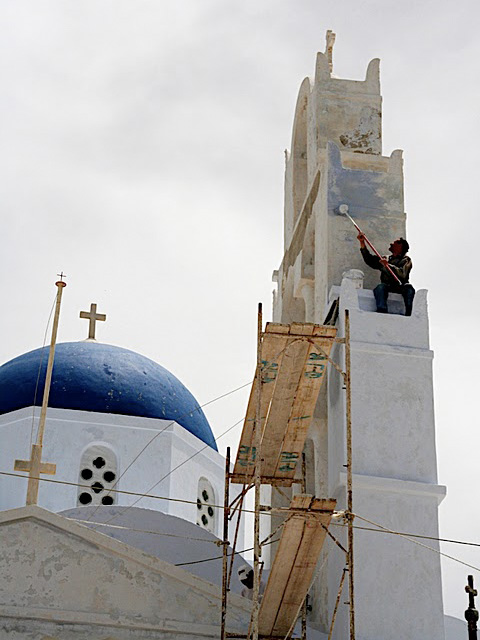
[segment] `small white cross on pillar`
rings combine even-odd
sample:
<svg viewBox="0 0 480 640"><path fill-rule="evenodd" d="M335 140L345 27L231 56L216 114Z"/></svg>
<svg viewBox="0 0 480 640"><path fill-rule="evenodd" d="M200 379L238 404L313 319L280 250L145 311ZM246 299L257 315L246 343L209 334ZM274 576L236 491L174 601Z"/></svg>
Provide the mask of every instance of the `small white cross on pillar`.
<svg viewBox="0 0 480 640"><path fill-rule="evenodd" d="M88 339L95 339L95 335L96 321L106 321L106 314L99 314L96 312L97 308L97 303L91 303L90 312L82 311L80 313L80 318L85 319L89 319L89 330Z"/></svg>

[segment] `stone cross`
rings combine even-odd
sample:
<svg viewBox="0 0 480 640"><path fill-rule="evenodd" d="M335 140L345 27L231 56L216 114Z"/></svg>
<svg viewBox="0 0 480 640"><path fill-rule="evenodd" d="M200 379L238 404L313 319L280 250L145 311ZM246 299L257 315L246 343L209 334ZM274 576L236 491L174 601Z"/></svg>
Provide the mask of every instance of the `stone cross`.
<svg viewBox="0 0 480 640"><path fill-rule="evenodd" d="M80 318L85 319L89 319L89 330L88 339L95 339L95 335L96 321L106 321L106 314L97 314L97 303L91 303L90 312L82 311L80 313Z"/></svg>
<svg viewBox="0 0 480 640"><path fill-rule="evenodd" d="M333 48L336 36L336 34L331 30L327 30L326 35L326 47L325 54L327 57L328 62L330 71L331 74L333 70Z"/></svg>
<svg viewBox="0 0 480 640"><path fill-rule="evenodd" d="M477 622L479 618L479 614L475 607L475 603L474 599L478 594L477 590L474 587L473 576L469 574L468 579L468 583L465 589L469 596L469 604L468 608L465 612L465 619L467 620L468 630L468 640L477 640Z"/></svg>

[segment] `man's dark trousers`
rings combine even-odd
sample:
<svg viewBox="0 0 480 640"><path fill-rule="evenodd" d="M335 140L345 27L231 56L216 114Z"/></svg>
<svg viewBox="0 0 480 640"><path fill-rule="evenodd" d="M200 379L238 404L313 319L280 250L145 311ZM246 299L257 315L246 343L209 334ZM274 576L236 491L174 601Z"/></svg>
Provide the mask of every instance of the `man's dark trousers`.
<svg viewBox="0 0 480 640"><path fill-rule="evenodd" d="M387 302L389 293L400 293L403 297L405 305L405 315L410 316L412 312L412 307L415 294L415 289L411 284L407 284L399 286L392 286L381 282L374 290L374 294L377 308L377 312L384 313L388 313Z"/></svg>

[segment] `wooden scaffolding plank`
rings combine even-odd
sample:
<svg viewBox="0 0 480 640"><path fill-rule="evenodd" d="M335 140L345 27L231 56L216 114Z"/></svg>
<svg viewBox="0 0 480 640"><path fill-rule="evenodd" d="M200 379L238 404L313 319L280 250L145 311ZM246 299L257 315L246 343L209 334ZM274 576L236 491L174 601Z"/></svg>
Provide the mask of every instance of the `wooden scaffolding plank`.
<svg viewBox="0 0 480 640"><path fill-rule="evenodd" d="M262 601L259 617L259 634L265 636L286 636L295 622L312 580L325 537L326 532L322 525L328 527L337 501L330 499L314 499L310 496L301 495L293 497L290 508L299 510L285 524L277 552Z"/></svg>
<svg viewBox="0 0 480 640"><path fill-rule="evenodd" d="M259 635L263 635L267 636L271 635L283 601L284 592L289 580L295 561L298 549L302 538L304 526L304 519L299 516L294 516L288 522L284 529L287 533L285 540L289 543L280 543L270 575L263 596L260 608L259 617ZM276 562L281 552L282 562Z"/></svg>
<svg viewBox="0 0 480 640"><path fill-rule="evenodd" d="M265 425L262 443L262 454L261 477L273 477L280 449L289 421L300 381L304 370L310 347L307 341L296 339L286 347L281 368L278 373L276 386L267 420Z"/></svg>
<svg viewBox="0 0 480 640"><path fill-rule="evenodd" d="M273 469L269 467L272 476L278 478L293 478L295 473L296 465L302 454L306 438L313 416L320 389L323 383L326 374L328 361L326 356L329 356L333 344L333 340L327 340L316 338L310 348L295 397L289 420L277 458L273 463Z"/></svg>
<svg viewBox="0 0 480 640"><path fill-rule="evenodd" d="M261 411L261 429L263 430L276 384L277 375L282 363L286 346L289 340L288 331L288 325L276 325L276 334L265 336L262 342L262 388L260 413ZM256 394L257 386L257 380L255 376L248 403L247 411L232 477L232 482L244 482L253 477L256 452L253 446L253 435L257 398Z"/></svg>
<svg viewBox="0 0 480 640"><path fill-rule="evenodd" d="M301 456L305 440L312 418L319 391L325 375L327 361L324 352L329 356L336 334L336 328L308 323L293 323L289 325L267 323L262 342L262 378L261 403L262 454L261 477L264 483L288 486L292 483L297 463ZM255 378L250 396L246 417L231 482L249 483L253 477L256 452L253 446L253 431L257 400L256 395L257 383Z"/></svg>

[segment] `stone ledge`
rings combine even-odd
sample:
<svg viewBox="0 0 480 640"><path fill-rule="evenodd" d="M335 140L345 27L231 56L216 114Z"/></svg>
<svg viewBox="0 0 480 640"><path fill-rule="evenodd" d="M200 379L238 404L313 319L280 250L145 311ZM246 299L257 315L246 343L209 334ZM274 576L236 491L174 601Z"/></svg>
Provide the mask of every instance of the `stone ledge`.
<svg viewBox="0 0 480 640"><path fill-rule="evenodd" d="M356 341L351 340L351 346L352 352L365 352L378 355L391 355L422 358L430 360L433 360L434 356L434 352L432 350L423 348L398 345L394 345L380 344L368 342Z"/></svg>
<svg viewBox="0 0 480 640"><path fill-rule="evenodd" d="M96 626L137 630L178 633L182 633L196 637L209 637L218 638L219 631L218 626L184 622L166 619L157 624L149 624L140 619L133 623L131 619L115 618L108 614L102 613L70 611L58 609L30 608L0 605L0 618L15 619L19 621L34 620L57 624L80 625L89 627Z"/></svg>
<svg viewBox="0 0 480 640"><path fill-rule="evenodd" d="M353 490L365 490L381 492L402 494L436 498L440 504L446 496L447 490L446 486L442 485L391 478L353 474ZM347 482L347 474L341 471L339 479L340 486L346 486Z"/></svg>

